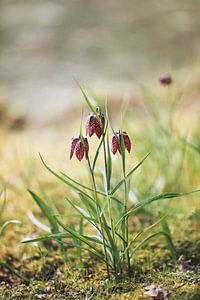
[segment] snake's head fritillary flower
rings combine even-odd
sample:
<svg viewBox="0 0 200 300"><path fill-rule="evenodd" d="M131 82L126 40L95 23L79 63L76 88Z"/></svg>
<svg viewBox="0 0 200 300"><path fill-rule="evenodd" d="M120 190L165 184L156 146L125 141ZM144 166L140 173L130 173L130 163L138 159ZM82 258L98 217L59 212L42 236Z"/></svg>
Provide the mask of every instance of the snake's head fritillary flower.
<svg viewBox="0 0 200 300"><path fill-rule="evenodd" d="M88 115L86 122L86 135L90 135L88 136L90 137L95 133L99 139L101 137L104 131L105 124L105 120L104 115L100 110L98 107L96 110L99 118L92 112ZM101 122L99 120L100 118Z"/></svg>
<svg viewBox="0 0 200 300"><path fill-rule="evenodd" d="M87 118L86 121L86 135L89 135L90 138L94 133L95 127L95 118L94 113L90 113Z"/></svg>
<svg viewBox="0 0 200 300"><path fill-rule="evenodd" d="M85 153L85 158L88 159L89 146L87 138L83 138L83 141L80 137L78 138L72 138L70 154L70 159L72 158L74 153L79 161L81 161L83 158Z"/></svg>
<svg viewBox="0 0 200 300"><path fill-rule="evenodd" d="M122 132L123 137L124 141L125 148L130 154L131 148L131 142L129 137L127 133L126 132Z"/></svg>
<svg viewBox="0 0 200 300"><path fill-rule="evenodd" d="M172 79L170 75L163 75L159 77L159 79L160 83L164 86L167 86L172 84Z"/></svg>
<svg viewBox="0 0 200 300"><path fill-rule="evenodd" d="M116 154L117 150L121 153L120 144L119 132L115 132L115 135L114 133L112 137L111 148L111 152L114 154Z"/></svg>
<svg viewBox="0 0 200 300"><path fill-rule="evenodd" d="M126 150L130 153L131 149L131 143L130 139L128 135L124 130L123 132L117 131L119 132L115 132L112 137L111 148L112 153L115 154L118 150L121 155L121 140L123 137L124 142L124 146Z"/></svg>

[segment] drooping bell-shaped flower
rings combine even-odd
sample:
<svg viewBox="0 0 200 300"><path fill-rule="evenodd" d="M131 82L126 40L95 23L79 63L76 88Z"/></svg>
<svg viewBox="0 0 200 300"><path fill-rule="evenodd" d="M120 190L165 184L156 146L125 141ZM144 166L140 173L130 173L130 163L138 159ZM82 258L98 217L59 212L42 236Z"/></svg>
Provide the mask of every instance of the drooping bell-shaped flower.
<svg viewBox="0 0 200 300"><path fill-rule="evenodd" d="M111 148L111 152L115 155L118 150L121 155L121 145L122 139L123 137L124 145L125 149L130 153L131 149L131 143L130 139L128 135L124 130L123 132L117 131L119 132L115 132L112 137Z"/></svg>
<svg viewBox="0 0 200 300"><path fill-rule="evenodd" d="M172 79L170 75L165 75L167 74L160 76L159 79L160 83L164 86L168 86L168 85L172 84Z"/></svg>
<svg viewBox="0 0 200 300"><path fill-rule="evenodd" d="M114 154L116 154L117 150L121 153L119 138L119 132L115 132L115 134L113 134L111 144L111 152Z"/></svg>
<svg viewBox="0 0 200 300"><path fill-rule="evenodd" d="M86 135L90 135L88 136L90 137L95 133L99 139L101 137L104 131L105 124L105 120L104 115L100 110L98 107L96 110L98 117L92 112L89 114L86 120ZM100 121L101 119L101 123Z"/></svg>
<svg viewBox="0 0 200 300"><path fill-rule="evenodd" d="M87 138L83 138L83 141L80 137L78 138L72 138L70 154L70 160L73 156L74 152L78 160L81 161L83 158L85 153L85 158L88 159L89 146Z"/></svg>

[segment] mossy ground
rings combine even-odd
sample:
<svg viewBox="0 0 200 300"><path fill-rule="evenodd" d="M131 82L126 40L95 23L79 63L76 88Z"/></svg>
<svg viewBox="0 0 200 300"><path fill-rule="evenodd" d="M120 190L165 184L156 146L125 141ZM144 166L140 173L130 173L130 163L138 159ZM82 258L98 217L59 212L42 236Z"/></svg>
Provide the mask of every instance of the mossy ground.
<svg viewBox="0 0 200 300"><path fill-rule="evenodd" d="M0 176L2 187L6 186L7 192L7 200L5 210L1 215L0 225L10 219L19 219L23 224L8 227L0 241L0 299L105 299L144 299L144 287L153 283L168 288L170 295L170 300L200 300L200 217L199 194L184 198L179 198L161 205L153 205L143 211L138 215L130 219L130 234L133 235L143 228L155 222L158 218L160 212L169 214L168 222L176 248L176 258L172 257L163 238L154 239L144 248L139 250L132 261L132 276L129 280L125 275L117 282L107 280L105 267L93 257L84 254L81 263L72 249L67 249L67 259L66 263L54 242L46 242L38 246L21 244L21 240L26 237L44 234L33 225L27 216L27 212L31 210L43 223L47 222L28 194L27 188L35 190L41 195L48 194L50 201L56 204L60 213L69 215L71 212L64 199L69 190L45 172L36 153L40 151L49 160L55 169L67 170L67 173L85 179L87 175L83 169L83 164L72 161L69 165L65 148L66 137L70 143L70 137L74 135L74 123L70 114L70 124L60 121L55 124L33 126L23 132L10 132L10 129L2 128L0 146L0 151L2 158ZM151 159L135 179L135 183L138 187L137 192L141 198L151 193L160 192L152 188L152 180L161 174L165 181L164 191L173 191L177 188L181 191L188 191L199 187L199 154L189 148L185 154L184 165L179 166L174 160L172 166L162 155L160 145L158 153L154 152ZM200 108L197 104L197 100L200 94L199 87L199 78L197 73L188 85L178 88L183 90L184 98L182 107L175 116L177 126L182 129L193 120L193 124L189 128L190 138L199 141L199 128L198 123L200 112ZM134 129L132 134L134 141L134 155L141 158L149 149L149 142L154 147L164 137L150 130L149 120L142 108L137 106L138 100L137 98L132 107L131 114L136 108L136 114L126 121L128 128L132 129L132 121L134 117ZM171 158L179 158L178 146L174 146L170 151ZM145 122L145 127L141 120L141 116ZM191 98L189 106L187 97ZM76 110L72 110L71 114L75 114ZM165 92L160 92L161 98ZM116 106L112 106L116 112ZM24 280L19 276L25 276Z"/></svg>
<svg viewBox="0 0 200 300"><path fill-rule="evenodd" d="M171 257L162 240L158 243L152 243L145 249L141 250L133 261L132 276L130 280L125 277L117 282L108 282L106 278L106 273L105 266L96 261L90 257L85 257L81 265L73 256L69 257L69 262L63 264L63 258L59 255L58 251L52 250L50 245L43 246L41 250L28 248L24 251L22 257L18 256L13 257L10 253L6 255L6 262L17 270L24 274L30 281L29 283L24 282L5 267L2 268L0 274L0 291L1 299L104 299L144 299L144 287L153 283L159 286L164 286L170 291L170 299L199 299L200 291L200 240L196 233L190 231L190 235L184 239L176 241L177 253L179 260L175 260Z"/></svg>

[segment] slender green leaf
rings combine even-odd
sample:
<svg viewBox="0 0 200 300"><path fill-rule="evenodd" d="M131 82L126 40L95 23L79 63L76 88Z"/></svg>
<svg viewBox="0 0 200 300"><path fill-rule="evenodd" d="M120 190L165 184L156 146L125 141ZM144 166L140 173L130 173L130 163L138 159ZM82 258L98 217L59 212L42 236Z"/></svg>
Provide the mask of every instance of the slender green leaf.
<svg viewBox="0 0 200 300"><path fill-rule="evenodd" d="M65 230L70 233L72 237L74 237L78 239L94 250L95 250L96 254L99 258L103 259L103 255L99 250L98 248L94 246L86 236L83 236L78 233L74 230L68 226L63 224L60 220L57 219L58 224Z"/></svg>
<svg viewBox="0 0 200 300"><path fill-rule="evenodd" d="M27 214L32 223L40 229L49 233L51 232L51 228L48 226L39 221L34 215L31 211L27 211L29 212Z"/></svg>
<svg viewBox="0 0 200 300"><path fill-rule="evenodd" d="M8 269L9 271L18 277L23 281L26 283L29 283L30 281L27 277L13 267L9 264L7 263L0 262L0 266L1 266Z"/></svg>
<svg viewBox="0 0 200 300"><path fill-rule="evenodd" d="M62 172L61 173L62 175L70 180L74 183L78 185L83 188L92 192L94 192L94 189L93 189L78 182L70 177L66 174ZM105 195L107 194L102 191L97 190L96 192L101 195L103 196L107 196Z"/></svg>
<svg viewBox="0 0 200 300"><path fill-rule="evenodd" d="M93 203L94 202L89 201L91 200L84 195L80 194L79 195L79 196L82 202L90 215L90 216L94 216L92 217L94 218L96 223L98 223L98 218L97 214L96 207Z"/></svg>
<svg viewBox="0 0 200 300"><path fill-rule="evenodd" d="M122 216L118 222L117 221L116 227L122 222L125 217L130 216L135 214L144 207L155 201L167 199L170 199L185 196L190 195L194 193L200 192L200 188L199 190L195 190L190 192L182 193L169 193L161 194L159 195L146 200L141 201L138 203L123 216Z"/></svg>
<svg viewBox="0 0 200 300"><path fill-rule="evenodd" d="M118 199L117 198L110 195L107 195L118 204L123 207L123 203Z"/></svg>
<svg viewBox="0 0 200 300"><path fill-rule="evenodd" d="M96 116L100 124L102 125L102 122L96 110L97 106L96 104L95 106L96 102L95 100L90 97L88 97L82 87L77 80L76 82L78 85L81 91L88 106L91 110Z"/></svg>
<svg viewBox="0 0 200 300"><path fill-rule="evenodd" d="M192 149L196 151L200 154L200 146L197 146L196 144L189 142L186 143L192 148Z"/></svg>
<svg viewBox="0 0 200 300"><path fill-rule="evenodd" d="M108 121L108 123L110 126L113 133L114 134L115 134L114 129L113 129L110 117L108 105L108 99L106 99L105 107L106 109L106 117Z"/></svg>
<svg viewBox="0 0 200 300"><path fill-rule="evenodd" d="M91 236L88 236L82 235L90 241L98 244L104 245L103 244L102 238L101 240L99 237ZM112 248L107 244L106 242L106 247L108 248Z"/></svg>
<svg viewBox="0 0 200 300"><path fill-rule="evenodd" d="M1 237L8 226L12 224L22 224L20 221L16 220L10 220L6 222L5 222L0 229L0 237Z"/></svg>
<svg viewBox="0 0 200 300"><path fill-rule="evenodd" d="M84 192L79 188L63 178L51 169L44 161L40 153L39 154L40 158L43 164L49 172L59 179L59 180L63 182L74 189L74 190L78 191L78 192L83 194L88 197L92 200L94 201L92 197L91 197L86 193Z"/></svg>
<svg viewBox="0 0 200 300"><path fill-rule="evenodd" d="M101 146L102 148L103 141L104 141L108 126L108 122L107 122L105 127L104 132L102 136L101 140L95 154L92 166L93 173L96 165L96 162L98 158L100 152Z"/></svg>
<svg viewBox="0 0 200 300"><path fill-rule="evenodd" d="M84 250L89 252L93 255L97 257L99 259L104 262L106 262L104 258L103 257L99 257L98 253L97 253L90 248L87 247L87 248L79 244L75 243L67 243L63 241L58 241L61 243L63 244L61 245L65 245L66 244L68 246L79 248L79 249ZM112 267L110 264L108 265L111 267Z"/></svg>
<svg viewBox="0 0 200 300"><path fill-rule="evenodd" d="M107 223L106 219L103 213L101 215L103 225L103 229L105 230L108 240L110 244L110 248L112 249L113 256L116 256L117 257L119 253L118 253L115 242L113 239L111 232L111 228Z"/></svg>
<svg viewBox="0 0 200 300"><path fill-rule="evenodd" d="M45 187L41 184L39 180L37 181L42 195L42 199L44 199L45 203L48 203L48 205L51 211L52 211L52 215L58 214L59 216L59 213L57 209L55 204L46 192Z"/></svg>
<svg viewBox="0 0 200 300"><path fill-rule="evenodd" d="M154 223L144 229L139 232L133 237L129 243L129 244L123 253L123 255L129 250L131 246L137 239L139 237L143 234L151 230L160 223L161 223L165 220L166 216L166 215L164 216Z"/></svg>
<svg viewBox="0 0 200 300"><path fill-rule="evenodd" d="M54 233L56 234L45 235L47 236L42 236L37 238L29 239L24 239L20 242L23 243L31 243L35 242L46 241L55 239L59 238L60 239L67 238L71 238L71 234L67 233Z"/></svg>
<svg viewBox="0 0 200 300"><path fill-rule="evenodd" d="M126 179L125 172L125 147L123 135L123 132L121 132L120 139L121 152L122 162L123 171L124 175L124 178L123 183Z"/></svg>
<svg viewBox="0 0 200 300"><path fill-rule="evenodd" d="M148 153L133 169L126 175L125 179L128 179L129 177L130 176L135 172L146 159L150 154L151 153ZM124 179L122 179L115 187L111 192L110 194L113 195L119 188L124 182Z"/></svg>
<svg viewBox="0 0 200 300"><path fill-rule="evenodd" d="M78 85L83 95L88 106L95 115L97 116L96 109L96 107L94 103L95 102L94 100L89 98L86 94L81 85L78 83Z"/></svg>
<svg viewBox="0 0 200 300"><path fill-rule="evenodd" d="M30 190L28 190L32 197L40 208L43 213L46 217L49 222L51 229L53 233L57 233L59 231L58 228L57 222L55 217L54 217L53 213L46 203L33 192Z"/></svg>
<svg viewBox="0 0 200 300"><path fill-rule="evenodd" d="M131 256L133 256L133 255L139 248L143 247L152 239L160 235L166 236L164 237L170 239L169 235L167 235L169 234L163 231L159 231L157 232L156 232L147 237L138 244L133 250Z"/></svg>
<svg viewBox="0 0 200 300"><path fill-rule="evenodd" d="M107 132L107 142L106 140L107 148L107 189L109 194L110 192L110 186L112 171L112 160L110 148L109 143L109 136Z"/></svg>
<svg viewBox="0 0 200 300"><path fill-rule="evenodd" d="M174 245L171 233L167 222L166 219L162 219L161 222L162 227L163 231L167 233L168 235L168 237L165 236L166 240L167 246L172 255L175 256L176 252L176 249Z"/></svg>
<svg viewBox="0 0 200 300"><path fill-rule="evenodd" d="M65 199L71 204L74 209L78 211L81 216L90 223L98 229L98 227L96 223L96 220L91 217L85 210L76 205L70 200L67 198Z"/></svg>

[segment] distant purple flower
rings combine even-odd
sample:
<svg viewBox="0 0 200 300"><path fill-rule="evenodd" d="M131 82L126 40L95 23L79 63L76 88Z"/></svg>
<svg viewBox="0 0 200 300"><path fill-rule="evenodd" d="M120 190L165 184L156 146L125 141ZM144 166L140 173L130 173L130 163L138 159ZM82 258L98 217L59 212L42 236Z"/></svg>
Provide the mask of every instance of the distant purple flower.
<svg viewBox="0 0 200 300"><path fill-rule="evenodd" d="M163 75L159 77L159 79L160 83L164 86L167 86L172 84L172 79L170 75Z"/></svg>

